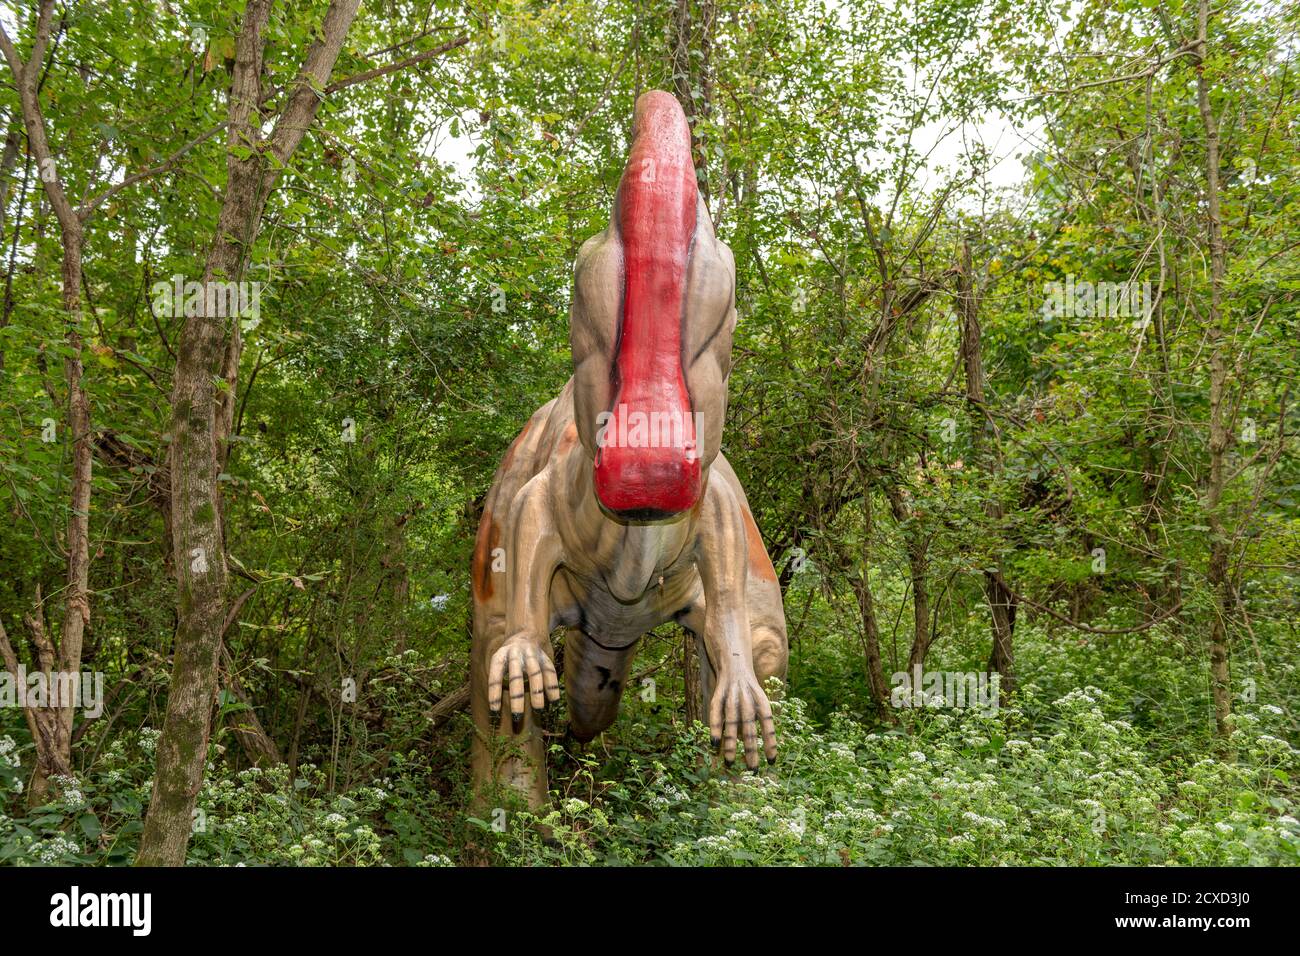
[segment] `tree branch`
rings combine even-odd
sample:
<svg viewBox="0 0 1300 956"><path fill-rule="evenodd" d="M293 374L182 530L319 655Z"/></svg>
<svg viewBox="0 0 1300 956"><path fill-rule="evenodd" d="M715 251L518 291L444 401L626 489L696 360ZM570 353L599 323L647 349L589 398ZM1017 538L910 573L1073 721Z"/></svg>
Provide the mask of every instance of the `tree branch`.
<svg viewBox="0 0 1300 956"><path fill-rule="evenodd" d="M121 182L113 186L83 205L79 211L79 214L84 221L98 207L125 189L139 182L172 169L188 153L217 134L225 130L228 124L222 122L189 142L179 150L160 164L127 177Z"/></svg>
<svg viewBox="0 0 1300 956"><path fill-rule="evenodd" d="M1009 595L1018 602L1038 610L1075 629L1090 633L1102 635L1120 635L1145 631L1173 616L1181 610L1184 603L1180 600L1167 610L1144 624L1126 628L1098 628L1076 621L1046 605L1031 600L1013 590L999 572L990 572L992 578L996 580Z"/></svg>
<svg viewBox="0 0 1300 956"><path fill-rule="evenodd" d="M389 74L436 57L468 43L469 35L462 35L430 50L412 56L388 65L367 71L336 81L325 88L324 93L328 95L350 86Z"/></svg>

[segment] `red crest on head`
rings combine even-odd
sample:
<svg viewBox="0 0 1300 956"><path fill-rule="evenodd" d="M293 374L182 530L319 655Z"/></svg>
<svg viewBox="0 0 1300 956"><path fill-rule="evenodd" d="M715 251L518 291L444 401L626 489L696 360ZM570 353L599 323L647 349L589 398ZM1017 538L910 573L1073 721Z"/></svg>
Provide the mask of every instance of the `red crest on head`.
<svg viewBox="0 0 1300 956"><path fill-rule="evenodd" d="M684 378L682 349L687 275L695 233L698 189L691 151L691 134L682 108L671 94L654 90L639 97L633 126L632 145L616 198L616 226L623 245L624 271L623 305L614 368L614 400L601 432L595 463L595 489L604 507L628 517L660 517L688 510L700 494L700 449L690 396Z"/></svg>

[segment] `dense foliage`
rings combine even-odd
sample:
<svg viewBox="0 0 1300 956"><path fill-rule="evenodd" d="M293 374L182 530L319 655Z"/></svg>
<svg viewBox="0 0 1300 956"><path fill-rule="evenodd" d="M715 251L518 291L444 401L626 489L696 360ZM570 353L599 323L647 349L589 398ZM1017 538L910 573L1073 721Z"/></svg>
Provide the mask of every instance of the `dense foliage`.
<svg viewBox="0 0 1300 956"><path fill-rule="evenodd" d="M1296 458L1300 184L1299 7L1235 0L1204 14L1196 0L1013 3L1008 0L664 0L389 0L365 4L352 25L313 123L270 196L242 278L261 283L258 312L241 317L230 431L218 483L230 584L211 739L186 859L197 864L1294 864L1300 856L1300 546L1300 459ZM85 219L79 313L69 312L59 264L66 250L11 76L0 69L0 262L5 270L0 354L0 626L30 672L66 636L75 457L65 359L81 356L91 431L88 616L80 668L105 675L104 714L75 722L69 768L30 798L38 745L20 707L0 707L0 862L129 864L139 847L170 687L179 615L169 479L173 384L186 317L157 308L156 282L202 277L234 151L222 135L244 0L71 0L56 6L38 92L58 175L76 204L105 197ZM576 248L607 223L637 92L671 89L693 120L700 180L720 236L736 253L739 315L724 449L742 480L785 590L792 673L778 712L781 762L756 774L721 767L685 699L683 632L667 625L646 639L618 724L586 747L563 735L563 713L550 715L552 807L479 818L468 810L469 560L482 501L506 446L569 375L567 310ZM898 707L890 677L920 661L927 672L1003 674L999 708ZM280 110L329 2L274 5L261 81ZM36 38L39 4L13 4L0 21L24 57ZM1132 282L1145 289L1145 312L1098 306L1094 286Z"/></svg>

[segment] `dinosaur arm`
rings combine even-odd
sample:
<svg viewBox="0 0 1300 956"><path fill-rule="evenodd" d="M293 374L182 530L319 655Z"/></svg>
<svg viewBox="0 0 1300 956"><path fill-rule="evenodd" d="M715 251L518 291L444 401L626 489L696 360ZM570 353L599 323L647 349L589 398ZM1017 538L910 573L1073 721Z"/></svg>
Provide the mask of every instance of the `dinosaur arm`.
<svg viewBox="0 0 1300 956"><path fill-rule="evenodd" d="M559 684L552 660L549 640L550 622L549 585L563 558L561 541L551 516L552 494L549 471L542 471L523 486L511 508L508 534L506 614L506 639L491 657L488 682L489 707L494 714L500 711L503 682L508 681L512 720L516 725L522 722L526 699L536 711L559 698ZM524 693L525 673L530 694Z"/></svg>
<svg viewBox="0 0 1300 956"><path fill-rule="evenodd" d="M771 705L753 669L752 642L746 598L747 567L743 504L725 480L710 481L700 516L697 561L705 596L705 644L718 679L708 708L711 737L729 764L735 758L738 741L743 741L745 761L750 770L758 768L759 732L768 762L775 761L777 747Z"/></svg>

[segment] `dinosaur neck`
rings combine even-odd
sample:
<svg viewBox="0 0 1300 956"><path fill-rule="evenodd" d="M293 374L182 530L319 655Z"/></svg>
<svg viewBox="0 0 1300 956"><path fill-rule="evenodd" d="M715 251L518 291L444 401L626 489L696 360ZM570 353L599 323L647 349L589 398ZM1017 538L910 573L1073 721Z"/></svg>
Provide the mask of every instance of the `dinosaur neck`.
<svg viewBox="0 0 1300 956"><path fill-rule="evenodd" d="M690 133L680 106L669 94L647 94L638 104L632 149L618 190L617 219L624 255L624 300L614 372L615 396L605 426L596 461L596 491L603 505L618 514L634 518L657 518L685 511L697 501L700 488L700 462L693 410L682 367L682 343L688 267L696 228L697 183L690 150Z"/></svg>

